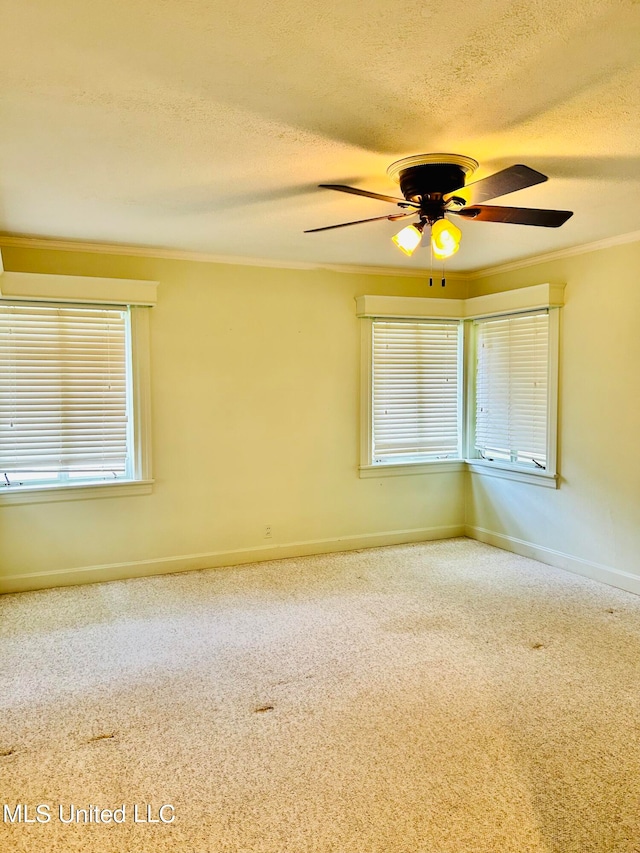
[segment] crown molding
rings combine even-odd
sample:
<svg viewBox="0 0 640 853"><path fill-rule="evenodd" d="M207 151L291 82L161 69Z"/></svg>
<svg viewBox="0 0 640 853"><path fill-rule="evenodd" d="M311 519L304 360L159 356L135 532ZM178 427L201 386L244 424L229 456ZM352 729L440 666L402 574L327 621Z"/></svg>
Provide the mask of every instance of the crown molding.
<svg viewBox="0 0 640 853"><path fill-rule="evenodd" d="M631 243L640 242L640 230L621 235L615 236L592 242L533 256L515 261L467 272L466 276L468 280L474 280L538 265L542 263L549 262Z"/></svg>
<svg viewBox="0 0 640 853"><path fill-rule="evenodd" d="M207 263L301 270L324 270L346 274L358 274L420 278L427 274L428 270L403 267L383 267L349 264L313 263L224 255L191 251L120 244L64 240L5 234L0 234L0 247L52 250L149 258L167 260L180 260ZM451 272L447 277L453 281L467 281L468 273Z"/></svg>
<svg viewBox="0 0 640 853"><path fill-rule="evenodd" d="M254 258L181 250L112 243L103 243L65 240L6 234L0 234L0 247L10 247L80 252L171 260L182 260L195 262L299 270L324 270L346 274L390 276L413 278L421 278L429 274L427 269L404 267L381 267L351 264L296 262L274 259ZM465 282L522 269L540 264L626 244L640 241L640 230L629 233L496 265L468 271L451 271L446 277L452 281Z"/></svg>
<svg viewBox="0 0 640 853"><path fill-rule="evenodd" d="M103 243L67 240L4 234L0 234L0 246L7 247L67 251L173 260L182 260L209 263L312 270L319 268L319 264L221 255L192 251L110 243Z"/></svg>

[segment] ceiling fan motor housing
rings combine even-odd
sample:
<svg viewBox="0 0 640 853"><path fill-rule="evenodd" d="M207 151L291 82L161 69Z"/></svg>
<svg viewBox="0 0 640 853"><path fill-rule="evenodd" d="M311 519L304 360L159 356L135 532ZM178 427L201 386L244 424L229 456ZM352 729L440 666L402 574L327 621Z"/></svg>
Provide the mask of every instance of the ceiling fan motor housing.
<svg viewBox="0 0 640 853"><path fill-rule="evenodd" d="M441 199L444 194L452 192L464 186L466 174L463 168L454 164L430 164L410 167L400 172L399 181L401 190L405 198L410 201L420 202L422 198L434 201Z"/></svg>
<svg viewBox="0 0 640 853"><path fill-rule="evenodd" d="M406 200L419 201L424 196L429 196L434 199L464 186L466 180L478 167L478 162L465 155L443 154L420 154L398 160L389 166L387 173L391 179L399 183Z"/></svg>
<svg viewBox="0 0 640 853"><path fill-rule="evenodd" d="M444 209L443 196L463 187L467 177L475 171L478 166L478 162L464 155L450 154L422 154L408 157L393 163L387 170L389 177L398 182L405 198L409 201L420 203L420 216L431 223L444 217Z"/></svg>

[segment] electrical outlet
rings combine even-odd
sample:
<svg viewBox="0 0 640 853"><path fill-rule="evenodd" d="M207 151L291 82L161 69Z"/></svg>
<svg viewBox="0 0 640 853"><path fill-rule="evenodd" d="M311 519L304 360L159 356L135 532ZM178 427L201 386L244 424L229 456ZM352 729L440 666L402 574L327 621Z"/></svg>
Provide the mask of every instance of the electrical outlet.
<svg viewBox="0 0 640 853"><path fill-rule="evenodd" d="M270 524L265 527L264 538L271 538L272 536L272 528Z"/></svg>

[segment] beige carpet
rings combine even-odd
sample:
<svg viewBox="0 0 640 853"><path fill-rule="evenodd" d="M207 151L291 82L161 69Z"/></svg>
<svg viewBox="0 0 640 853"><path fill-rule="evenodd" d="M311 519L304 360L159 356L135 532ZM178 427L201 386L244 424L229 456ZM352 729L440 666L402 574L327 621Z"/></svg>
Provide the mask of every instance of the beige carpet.
<svg viewBox="0 0 640 853"><path fill-rule="evenodd" d="M9 596L0 599L0 804L50 807L50 823L0 823L0 850L21 853L165 853L494 853L629 853L640 850L640 598L465 539L459 539ZM67 818L70 806L126 807L124 824L63 824L58 819L59 804ZM173 824L133 824L134 803L146 818L145 804L175 806Z"/></svg>

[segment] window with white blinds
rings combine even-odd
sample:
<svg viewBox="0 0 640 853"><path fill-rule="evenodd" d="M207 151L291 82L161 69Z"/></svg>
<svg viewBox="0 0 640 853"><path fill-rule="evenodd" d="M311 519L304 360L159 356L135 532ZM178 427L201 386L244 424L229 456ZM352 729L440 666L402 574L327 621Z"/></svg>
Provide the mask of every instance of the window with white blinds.
<svg viewBox="0 0 640 853"><path fill-rule="evenodd" d="M0 476L5 487L45 483L59 484L91 481L131 479L129 405L129 313L127 309L27 303L17 304L0 303Z"/></svg>
<svg viewBox="0 0 640 853"><path fill-rule="evenodd" d="M459 375L460 323L453 321L408 321L374 320L372 324L372 458L374 465L460 457L459 410L460 379Z"/></svg>
<svg viewBox="0 0 640 853"><path fill-rule="evenodd" d="M547 459L548 378L549 368L549 314L545 313L515 315L476 321L477 358L475 392L475 447L480 456L488 460L506 461L536 468L546 468Z"/></svg>

